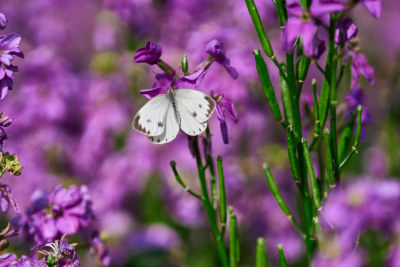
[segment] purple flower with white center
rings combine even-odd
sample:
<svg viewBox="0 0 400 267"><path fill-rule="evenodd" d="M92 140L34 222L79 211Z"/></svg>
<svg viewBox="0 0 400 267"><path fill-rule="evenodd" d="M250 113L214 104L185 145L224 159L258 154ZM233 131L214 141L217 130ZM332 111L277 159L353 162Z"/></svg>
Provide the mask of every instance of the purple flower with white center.
<svg viewBox="0 0 400 267"><path fill-rule="evenodd" d="M6 28L8 21L6 17L3 13L0 12L0 29L3 30Z"/></svg>
<svg viewBox="0 0 400 267"><path fill-rule="evenodd" d="M233 79L237 79L238 77L238 73L236 69L230 65L230 61L226 56L224 51L222 48L222 43L215 39L207 43L206 48L206 52L210 54L215 60L217 62L223 66L228 72Z"/></svg>
<svg viewBox="0 0 400 267"><path fill-rule="evenodd" d="M352 42L356 36L358 31L358 29L351 18L346 18L340 21L339 20L338 26L335 32L335 42L336 44L340 44L346 42Z"/></svg>
<svg viewBox="0 0 400 267"><path fill-rule="evenodd" d="M296 0L287 1L287 9L289 14L293 16L287 20L283 34L283 48L288 52L292 52L294 47L295 42L298 37L301 37L304 51L306 55L316 58L320 56L325 48L324 47L321 40L316 39L316 34L318 26L315 20L320 20L326 23L327 18L330 13L341 11L345 9L344 3L332 0L325 1L319 0L313 1L309 12L301 8L300 2Z"/></svg>
<svg viewBox="0 0 400 267"><path fill-rule="evenodd" d="M141 63L141 62L150 64L151 65L156 64L159 60L162 54L162 48L158 45L154 43L149 41L146 45L145 47L139 48L136 52L134 56L134 63Z"/></svg>
<svg viewBox="0 0 400 267"><path fill-rule="evenodd" d="M60 238L64 234L75 234L79 229L87 227L93 220L94 216L91 206L91 202L88 196L86 185L79 188L73 184L67 189L59 185L55 189L49 196L42 193L34 195L34 199L32 205L25 214L21 217L17 223L28 236L33 236L37 244L53 241Z"/></svg>
<svg viewBox="0 0 400 267"><path fill-rule="evenodd" d="M23 58L23 52L19 49L19 45L21 40L21 38L18 34L12 33L5 36L0 36L0 96L0 100L4 100L9 90L11 90L13 85L14 73L18 71L17 67L11 64L15 57L16 56Z"/></svg>
<svg viewBox="0 0 400 267"><path fill-rule="evenodd" d="M190 89L197 89L203 79L206 72L205 70L200 70L192 74L176 79L172 76L166 73L158 74L155 76L156 80L154 85L152 89L145 89L138 91L149 100L154 97L160 94L166 94L169 87L173 87L175 89L183 88Z"/></svg>
<svg viewBox="0 0 400 267"><path fill-rule="evenodd" d="M366 56L354 50L351 51L352 58L351 69L352 79L351 84L351 88L354 89L356 88L360 77L361 76L365 77L369 82L371 86L375 85L374 73L374 69L368 63Z"/></svg>
<svg viewBox="0 0 400 267"><path fill-rule="evenodd" d="M44 259L38 259L33 257L29 257L24 255L19 258L14 254L10 253L8 253L0 256L0 267L47 267L49 266L45 263Z"/></svg>
<svg viewBox="0 0 400 267"><path fill-rule="evenodd" d="M104 242L97 231L96 231L91 234L90 239L90 249L91 253L95 258L97 262L103 266L109 266L110 264L111 259L109 253L109 252Z"/></svg>
<svg viewBox="0 0 400 267"><path fill-rule="evenodd" d="M3 213L7 211L10 206L14 211L15 212L19 214L21 213L21 211L12 194L11 195L11 190L9 186L4 184L0 184L0 208Z"/></svg>
<svg viewBox="0 0 400 267"><path fill-rule="evenodd" d="M225 144L229 144L228 130L226 120L225 113L227 113L232 120L237 124L238 118L237 112L234 106L233 101L228 98L224 97L224 95L215 94L211 91L211 95L215 101L217 103L216 108L218 119L220 121L220 125L222 137Z"/></svg>

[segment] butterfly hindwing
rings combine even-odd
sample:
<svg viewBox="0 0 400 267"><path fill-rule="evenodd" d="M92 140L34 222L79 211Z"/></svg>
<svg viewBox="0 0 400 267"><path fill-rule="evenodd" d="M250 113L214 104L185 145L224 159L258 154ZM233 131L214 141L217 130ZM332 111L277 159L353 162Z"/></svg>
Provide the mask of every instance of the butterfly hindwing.
<svg viewBox="0 0 400 267"><path fill-rule="evenodd" d="M196 90L186 89L177 89L174 93L177 111L179 112L181 121L180 126L181 130L185 133L192 136L198 135L205 131L207 127L207 122L214 110L215 106L215 101L209 96L201 92Z"/></svg>
<svg viewBox="0 0 400 267"><path fill-rule="evenodd" d="M153 98L142 107L137 113L134 118L132 122L132 127L136 130L149 136L156 136L161 135L164 131L166 121L166 117L170 102L166 94L162 94L164 95L159 95Z"/></svg>
<svg viewBox="0 0 400 267"><path fill-rule="evenodd" d="M179 131L179 125L175 116L175 113L171 102L170 101L166 114L165 125L164 130L162 134L157 136L148 136L149 140L156 144L163 144L172 141L177 135Z"/></svg>

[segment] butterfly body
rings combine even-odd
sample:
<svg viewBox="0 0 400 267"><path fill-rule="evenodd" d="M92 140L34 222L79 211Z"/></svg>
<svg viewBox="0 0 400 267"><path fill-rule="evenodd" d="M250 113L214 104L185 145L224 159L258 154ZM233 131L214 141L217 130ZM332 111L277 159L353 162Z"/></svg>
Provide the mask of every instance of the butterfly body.
<svg viewBox="0 0 400 267"><path fill-rule="evenodd" d="M145 134L153 143L160 144L166 143L172 141L177 135L180 130L189 135L195 136L204 132L207 127L207 122L214 110L215 106L215 101L209 96L199 91L190 89L178 89L174 90L170 88L167 93L159 95L153 98L140 109L134 117L132 124L133 129Z"/></svg>

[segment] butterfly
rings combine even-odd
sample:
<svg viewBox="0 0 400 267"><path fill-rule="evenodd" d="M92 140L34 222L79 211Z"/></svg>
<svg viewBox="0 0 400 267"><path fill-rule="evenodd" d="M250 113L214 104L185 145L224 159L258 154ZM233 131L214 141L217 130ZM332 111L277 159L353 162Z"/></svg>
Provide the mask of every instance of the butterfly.
<svg viewBox="0 0 400 267"><path fill-rule="evenodd" d="M167 94L161 94L153 98L140 109L133 118L132 124L132 128L146 135L154 144L163 144L174 140L180 130L191 136L195 136L204 132L207 127L207 122L215 108L216 104L213 98L199 91L190 89L173 89L169 87Z"/></svg>

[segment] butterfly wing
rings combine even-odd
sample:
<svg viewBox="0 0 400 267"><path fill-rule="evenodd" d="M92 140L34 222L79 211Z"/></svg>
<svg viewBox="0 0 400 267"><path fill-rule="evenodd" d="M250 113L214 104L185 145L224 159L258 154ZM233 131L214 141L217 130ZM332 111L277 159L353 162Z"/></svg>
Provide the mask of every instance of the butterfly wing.
<svg viewBox="0 0 400 267"><path fill-rule="evenodd" d="M142 107L136 114L133 119L132 124L132 128L136 130L149 136L156 136L161 135L164 131L167 112L169 108L170 102L166 94L162 94L153 98Z"/></svg>
<svg viewBox="0 0 400 267"><path fill-rule="evenodd" d="M175 116L175 112L174 110L171 102L169 102L168 109L166 114L165 125L164 130L162 134L157 136L148 136L149 140L156 144L162 144L167 143L173 140L177 135L179 131L179 125Z"/></svg>
<svg viewBox="0 0 400 267"><path fill-rule="evenodd" d="M214 100L209 96L199 91L190 89L177 89L174 93L176 104L176 108L180 116L181 121L180 126L181 130L185 133L189 135L194 136L198 135L205 131L207 127L207 122L214 110L216 104Z"/></svg>

